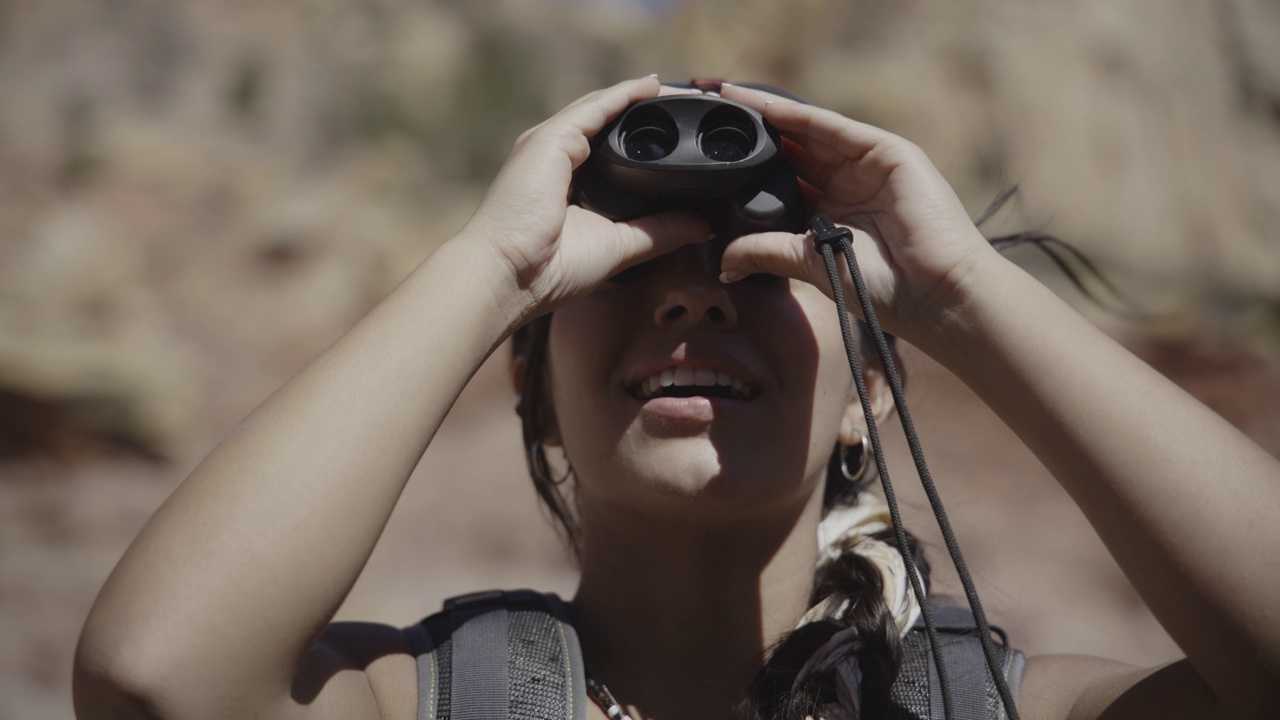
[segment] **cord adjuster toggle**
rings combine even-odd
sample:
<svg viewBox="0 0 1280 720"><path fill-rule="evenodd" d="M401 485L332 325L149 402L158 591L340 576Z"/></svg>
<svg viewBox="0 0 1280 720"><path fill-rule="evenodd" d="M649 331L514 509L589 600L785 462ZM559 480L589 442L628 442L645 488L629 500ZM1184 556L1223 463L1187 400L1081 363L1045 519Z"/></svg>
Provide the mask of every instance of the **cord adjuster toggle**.
<svg viewBox="0 0 1280 720"><path fill-rule="evenodd" d="M821 253L823 245L841 246L842 241L851 243L853 238L852 233L848 228L835 225L827 214L818 213L811 221L810 226L814 234L813 241L815 250Z"/></svg>

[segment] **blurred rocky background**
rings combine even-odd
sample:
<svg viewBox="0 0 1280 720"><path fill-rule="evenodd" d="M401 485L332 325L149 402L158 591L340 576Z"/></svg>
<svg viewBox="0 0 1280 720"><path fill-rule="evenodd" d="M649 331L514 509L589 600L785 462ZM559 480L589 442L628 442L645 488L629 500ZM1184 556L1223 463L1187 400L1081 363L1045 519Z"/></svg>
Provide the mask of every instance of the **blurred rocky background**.
<svg viewBox="0 0 1280 720"><path fill-rule="evenodd" d="M1007 186L1020 185L1019 195L990 225L991 232L1031 229L1055 234L1078 246L1151 317L1138 322L1090 304L1033 251L1016 254L1105 328L1274 452L1280 449L1280 6L1270 0L1016 2L1012 0L573 1L569 0L0 0L0 720L71 718L70 662L77 633L97 590L132 537L174 486L241 417L350 325L464 221L518 133L583 92L631 75L718 76L783 85L813 101L903 134L926 149L976 215ZM960 384L920 355L910 354L912 411L992 614L1030 652L1084 652L1151 664L1178 655L1074 507L1024 448ZM502 357L483 367L430 450L342 615L405 624L433 610L445 596L493 586L571 590L575 578L526 481ZM928 538L929 519L900 443L890 463L913 506L911 526Z"/></svg>

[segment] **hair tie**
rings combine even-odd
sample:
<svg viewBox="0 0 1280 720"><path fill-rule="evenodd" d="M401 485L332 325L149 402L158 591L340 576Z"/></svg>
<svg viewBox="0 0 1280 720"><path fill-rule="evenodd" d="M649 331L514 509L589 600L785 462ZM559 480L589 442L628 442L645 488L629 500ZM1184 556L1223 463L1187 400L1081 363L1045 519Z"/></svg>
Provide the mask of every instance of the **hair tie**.
<svg viewBox="0 0 1280 720"><path fill-rule="evenodd" d="M905 635L914 625L921 613L919 602L912 591L904 560L895 546L872 536L893 529L888 506L879 496L865 491L859 494L852 505L834 508L818 526L819 567L840 557L846 553L854 553L869 561L880 573L883 585L883 599L893 616L901 636ZM848 609L848 600L837 602L833 595L822 600L804 615L797 627L825 618L838 616Z"/></svg>

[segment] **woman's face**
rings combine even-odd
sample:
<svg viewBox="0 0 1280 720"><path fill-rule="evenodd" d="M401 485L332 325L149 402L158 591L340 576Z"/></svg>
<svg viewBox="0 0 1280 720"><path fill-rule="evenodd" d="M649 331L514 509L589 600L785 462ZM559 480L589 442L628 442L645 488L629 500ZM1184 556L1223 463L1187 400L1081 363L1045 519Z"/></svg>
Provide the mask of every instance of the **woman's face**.
<svg viewBox="0 0 1280 720"><path fill-rule="evenodd" d="M710 244L687 246L631 271L624 282L608 282L583 301L554 314L547 349L550 393L559 439L577 476L584 514L597 503L659 516L736 519L805 502L820 488L833 443L862 423L842 344L834 304L815 287L797 281L750 278L728 286L718 282L720 247Z"/></svg>

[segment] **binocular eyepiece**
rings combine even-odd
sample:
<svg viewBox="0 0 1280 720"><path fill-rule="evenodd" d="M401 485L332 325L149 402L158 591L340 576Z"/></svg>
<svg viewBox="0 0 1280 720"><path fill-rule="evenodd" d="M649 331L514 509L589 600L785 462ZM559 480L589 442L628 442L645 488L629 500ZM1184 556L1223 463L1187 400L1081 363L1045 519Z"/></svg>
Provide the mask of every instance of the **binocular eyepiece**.
<svg viewBox="0 0 1280 720"><path fill-rule="evenodd" d="M750 116L738 108L723 106L710 111L700 118L695 129L695 145L705 158L716 162L731 163L745 160L756 151L760 134ZM619 126L619 142L627 159L639 162L659 162L670 156L679 147L680 131L668 109L650 105L637 108Z"/></svg>
<svg viewBox="0 0 1280 720"><path fill-rule="evenodd" d="M779 135L754 109L716 96L681 95L655 98L633 104L593 139L591 156L576 174L573 202L613 220L627 220L667 209L688 209L704 214L722 239L767 230L803 231L804 225L803 198L795 175L783 155Z"/></svg>

